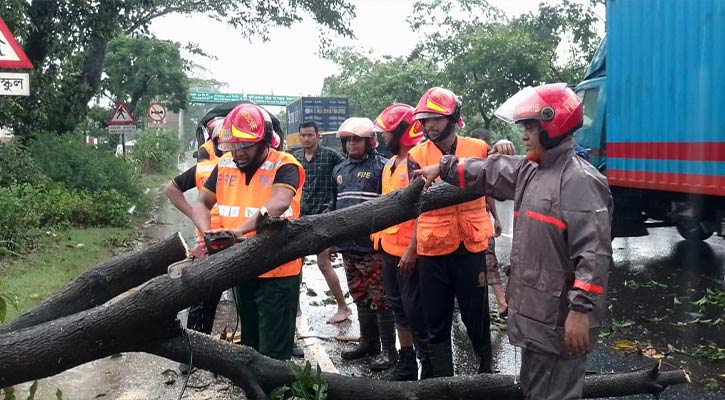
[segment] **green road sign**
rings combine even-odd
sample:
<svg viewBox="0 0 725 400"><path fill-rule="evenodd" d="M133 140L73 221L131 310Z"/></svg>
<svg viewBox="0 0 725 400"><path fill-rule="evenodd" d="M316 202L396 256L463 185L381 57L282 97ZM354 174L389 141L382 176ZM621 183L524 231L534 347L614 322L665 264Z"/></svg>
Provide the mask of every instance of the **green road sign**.
<svg viewBox="0 0 725 400"><path fill-rule="evenodd" d="M240 94L232 93L224 93L202 92L190 92L190 102L195 103L224 103L234 101L239 101L244 99L244 95Z"/></svg>
<svg viewBox="0 0 725 400"><path fill-rule="evenodd" d="M196 92L190 92L190 103L215 103L219 104L234 101L249 100L259 105L278 106L285 106L295 101L298 97L290 96L262 95L256 94L247 94L247 95L235 93Z"/></svg>
<svg viewBox="0 0 725 400"><path fill-rule="evenodd" d="M248 94L247 99L259 105L264 105L285 106L295 101L298 97L290 96L264 95L254 94Z"/></svg>

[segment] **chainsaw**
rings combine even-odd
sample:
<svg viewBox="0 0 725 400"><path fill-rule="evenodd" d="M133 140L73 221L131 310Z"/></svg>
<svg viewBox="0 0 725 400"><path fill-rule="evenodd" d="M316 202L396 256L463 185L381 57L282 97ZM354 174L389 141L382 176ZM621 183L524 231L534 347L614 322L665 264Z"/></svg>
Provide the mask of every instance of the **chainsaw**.
<svg viewBox="0 0 725 400"><path fill-rule="evenodd" d="M221 232L205 233L204 236L204 241L208 256L209 255L215 254L245 240L245 237L236 237L233 233L226 231L219 231ZM177 279L181 277L184 269L195 261L191 258L170 264L167 270L168 274L171 279Z"/></svg>

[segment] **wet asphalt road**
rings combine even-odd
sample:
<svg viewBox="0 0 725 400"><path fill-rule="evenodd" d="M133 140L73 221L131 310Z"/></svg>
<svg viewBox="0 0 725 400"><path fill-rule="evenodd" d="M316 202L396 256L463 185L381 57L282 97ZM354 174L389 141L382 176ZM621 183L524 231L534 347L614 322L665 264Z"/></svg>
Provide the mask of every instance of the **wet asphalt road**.
<svg viewBox="0 0 725 400"><path fill-rule="evenodd" d="M691 349L703 343L713 342L720 347L725 347L723 327L725 322L713 326L691 321L724 318L725 314L722 309L700 309L689 302L701 298L707 288L723 288L725 273L725 239L715 236L702 243L686 243L673 228L656 228L650 230L650 236L635 238L618 238L613 241L615 267L610 272L609 286L610 304L610 318L598 345L588 359L587 370L592 373L625 372L654 364L655 360L637 353L614 350L613 345L620 340L628 340L632 345L642 347L650 344L658 354L669 353L663 361L663 369L686 368L694 381L701 384L672 386L662 393L661 399L725 399L725 392L705 390L702 384L706 379L715 379L721 386L725 386L716 376L725 373L725 363L708 363L684 354L668 351L668 345L684 350ZM303 316L318 338L317 342L325 349L336 369L342 374L358 376L378 376L366 367L367 360L347 361L340 359L340 351L348 344L335 340L336 336L359 336L355 313L350 321L336 325L325 324L325 320L336 310L326 285L314 262L315 257L308 257L305 264L301 300ZM463 324L457 315L453 330L454 360L457 374L474 374L478 363L467 338ZM516 374L520 365L520 354L509 344L505 332L494 327L492 331L495 369L504 374ZM507 265L511 244L512 202L503 202L498 207L504 230L504 234L495 241L500 264ZM336 270L346 290L344 271L340 266ZM637 395L627 399L651 399L651 395ZM490 297L490 308L495 310L495 301ZM701 310L705 315L699 316Z"/></svg>

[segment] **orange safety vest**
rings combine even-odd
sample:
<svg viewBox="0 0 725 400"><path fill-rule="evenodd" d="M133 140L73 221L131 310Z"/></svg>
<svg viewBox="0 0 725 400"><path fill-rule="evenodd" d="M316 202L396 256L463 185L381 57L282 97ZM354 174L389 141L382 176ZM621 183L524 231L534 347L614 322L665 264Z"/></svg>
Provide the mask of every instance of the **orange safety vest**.
<svg viewBox="0 0 725 400"><path fill-rule="evenodd" d="M219 159L216 193L217 204L219 211L221 228L233 229L242 224L246 219L255 215L271 196L276 172L282 165L293 164L298 167L300 176L299 183L289 209L281 216L293 219L298 218L300 214L300 200L305 177L304 169L292 155L274 150L270 148L266 159L254 174L248 186L245 175L236 165L231 154L227 153ZM258 276L262 278L274 278L296 276L301 272L302 260L297 259L279 266L273 270ZM245 236L253 236L255 232L249 232Z"/></svg>
<svg viewBox="0 0 725 400"><path fill-rule="evenodd" d="M483 252L488 246L488 240L492 235L492 229L484 198L482 197L472 201L423 213L418 217L417 234L417 251L419 255L430 256L437 256L450 254L459 248L461 241L467 250L473 253ZM426 141L410 150L409 157L423 167L438 164L442 156L441 151L430 141ZM486 158L488 151L488 146L482 140L458 136L455 155L459 157L469 157Z"/></svg>
<svg viewBox="0 0 725 400"><path fill-rule="evenodd" d="M209 160L212 161L216 161L218 158L214 150L214 146L213 142L210 138L202 144L201 148L207 149L206 150L209 156Z"/></svg>
<svg viewBox="0 0 725 400"><path fill-rule="evenodd" d="M410 220L375 233L371 237L375 251L379 250L380 246L388 254L398 257L402 257L412 237L415 220ZM392 169L397 156L393 156L383 169L382 178L382 195L386 194L408 186L409 184L408 167L405 159L396 167L394 173Z"/></svg>
<svg viewBox="0 0 725 400"><path fill-rule="evenodd" d="M218 163L218 158L213 160L205 160L201 161L196 164L195 183L198 190L200 193L202 191L205 183ZM218 208L215 204L211 211L210 229L216 229L220 227L220 222ZM203 240L203 234L196 228L196 233L199 240Z"/></svg>

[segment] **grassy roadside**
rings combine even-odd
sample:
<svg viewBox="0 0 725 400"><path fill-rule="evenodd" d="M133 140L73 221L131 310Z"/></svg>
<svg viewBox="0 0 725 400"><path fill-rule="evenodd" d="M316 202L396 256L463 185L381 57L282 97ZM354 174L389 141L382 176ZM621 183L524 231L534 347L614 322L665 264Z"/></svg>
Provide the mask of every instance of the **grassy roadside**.
<svg viewBox="0 0 725 400"><path fill-rule="evenodd" d="M42 248L22 258L0 261L0 279L3 283L3 291L13 299L18 309L9 306L7 320L29 309L72 280L90 267L111 257L115 248L127 242L135 236L135 228L92 228L86 229L72 228L65 231L54 233L55 237L50 238Z"/></svg>
<svg viewBox="0 0 725 400"><path fill-rule="evenodd" d="M167 173L143 176L142 184L148 189L146 204L138 205L148 211L135 214L131 228L71 228L60 231L49 231L47 240L33 252L19 257L0 258L0 292L7 295L14 301L16 307L9 306L5 320L9 321L19 314L31 308L92 266L110 258L117 253L131 250L130 245L138 234L138 227L148 217L148 213L155 208L150 206L158 202L161 186L175 175L174 171Z"/></svg>

